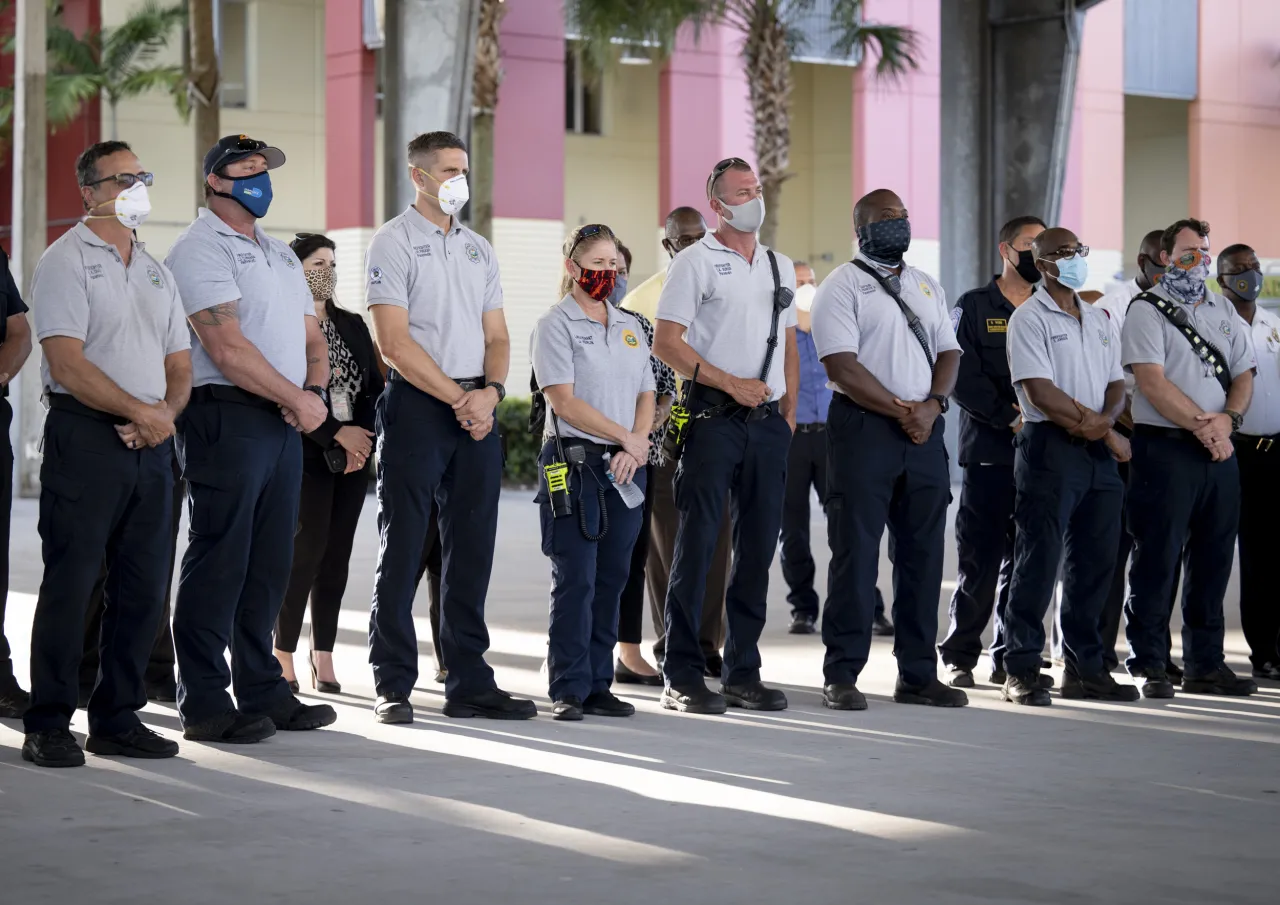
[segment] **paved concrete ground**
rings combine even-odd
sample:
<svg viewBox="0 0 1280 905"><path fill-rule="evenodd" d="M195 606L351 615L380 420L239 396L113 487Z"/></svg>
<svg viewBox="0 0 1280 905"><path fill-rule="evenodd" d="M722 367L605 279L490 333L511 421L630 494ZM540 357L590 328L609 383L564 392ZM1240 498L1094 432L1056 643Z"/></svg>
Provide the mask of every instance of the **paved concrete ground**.
<svg viewBox="0 0 1280 905"><path fill-rule="evenodd" d="M339 722L323 732L285 735L240 750L185 744L179 758L155 763L95 758L72 772L38 770L19 761L20 725L0 722L0 904L17 905L87 899L106 905L159 897L177 903L523 902L532 903L898 903L1273 902L1276 888L1275 829L1280 819L1280 683L1245 701L1181 695L1171 702L1118 705L1061 702L1034 712L999 703L994 688L978 688L967 710L942 712L891 704L892 645L878 640L863 683L872 707L863 714L836 714L820 708L821 642L785 635L785 596L775 567L764 647L765 679L786 686L792 709L780 714L691 717L661 712L655 692L621 690L640 710L632 720L557 724L545 717L519 724L445 720L432 677L423 601L419 722L411 728L377 726L370 717L371 682L363 644L376 543L370 504L362 524L339 638ZM522 495L504 497L490 614L495 668L504 687L547 701L538 670L545 647L547 565L537 549L535 509ZM20 500L15 515L9 629L24 673L27 632L40 566L34 503ZM142 716L157 731L179 738L175 708L152 704ZM1241 642L1234 620L1227 642L1239 669Z"/></svg>

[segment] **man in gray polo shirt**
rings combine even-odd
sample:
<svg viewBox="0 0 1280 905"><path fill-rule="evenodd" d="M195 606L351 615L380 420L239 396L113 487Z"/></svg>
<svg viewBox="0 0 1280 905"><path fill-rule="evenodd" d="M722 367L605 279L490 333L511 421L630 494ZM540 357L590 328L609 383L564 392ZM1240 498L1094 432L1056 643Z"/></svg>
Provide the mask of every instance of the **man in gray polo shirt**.
<svg viewBox="0 0 1280 905"><path fill-rule="evenodd" d="M1045 637L1044 622L1062 562L1064 589L1060 615L1065 663L1062 696L1133 702L1140 696L1134 686L1117 684L1104 665L1101 620L1113 570L1124 490L1115 461L1129 458L1128 442L1113 429L1125 406L1125 388L1116 333L1106 312L1082 301L1076 292L1086 281L1088 250L1069 229L1049 228L1033 239L1032 250L1043 279L1028 301L1014 311L1008 322L1007 355L1024 425L1015 440L1015 556L1005 619L1005 681L1002 698L1020 704L1047 706L1051 700L1039 673Z"/></svg>
<svg viewBox="0 0 1280 905"><path fill-rule="evenodd" d="M455 219L467 200L465 144L449 132L418 135L408 146L408 165L417 196L413 205L384 225L374 236L367 255L367 300L380 350L392 370L377 409L379 526L381 542L370 624L370 654L377 695L375 718L384 723L412 723L410 696L418 677L418 649L411 610L433 502L438 504L443 566L440 623L441 649L447 671L445 716L526 719L537 714L533 701L515 699L498 689L484 657L489 641L484 612L496 531L503 455L494 425L494 410L504 396L510 352L496 255L488 242Z"/></svg>
<svg viewBox="0 0 1280 905"><path fill-rule="evenodd" d="M721 714L728 705L763 710L783 710L787 705L785 694L760 683L759 638L765 622L768 575L780 532L787 456L794 427L799 378L794 309L795 272L791 260L758 244L756 235L765 215L760 183L749 165L737 157L717 163L707 182L707 195L720 226L673 259L658 304L654 353L686 379L698 371L691 404L694 418L675 479L676 504L680 517L666 602L667 638L662 705L671 710ZM704 678L705 658L698 638L706 583L727 494L734 523L734 567L726 599L727 631L719 695L707 689Z"/></svg>
<svg viewBox="0 0 1280 905"><path fill-rule="evenodd" d="M337 715L329 705L303 705L290 691L272 649L272 632L288 581L301 484L302 456L299 432L316 429L326 419L327 349L300 263L288 245L266 234L257 221L267 213L272 194L269 170L285 163L281 150L242 135L225 137L204 156L207 206L173 245L167 261L179 283L193 338L194 386L191 403L179 427L178 445L189 495L191 526L174 612L173 634L179 675L178 706L187 739L233 743L256 742L280 729L309 730L333 723ZM231 671L224 657L230 646ZM236 702L227 693L233 682Z"/></svg>
<svg viewBox="0 0 1280 905"><path fill-rule="evenodd" d="M1186 218L1167 227L1160 240L1164 274L1151 290L1137 295L1131 303L1122 328L1122 365L1134 374L1132 461L1126 512L1134 543L1125 613L1131 653L1126 663L1129 673L1142 679L1145 697L1173 698L1175 688L1166 671L1168 607L1179 560L1185 557L1183 611L1184 692L1251 695L1257 684L1234 674L1224 662L1224 598L1233 563L1240 508L1239 470L1230 435L1239 430L1252 397L1254 356L1250 332L1242 328L1233 305L1204 285L1210 269L1208 223Z"/></svg>
<svg viewBox="0 0 1280 905"><path fill-rule="evenodd" d="M40 259L31 287L36 335L43 349L42 386L50 409L44 432L39 529L45 569L32 625L31 704L24 717L23 758L40 766L60 767L84 764L84 755L67 728L76 703L85 611L104 559L108 567L98 681L88 702L89 736L85 747L92 753L147 758L173 757L179 746L144 727L135 713L146 704L143 675L162 608L171 549L169 544L174 420L186 404L190 388L190 345L175 279L134 236L150 209L146 190L152 179L125 142L96 143L80 155L75 169L87 218L59 238Z"/></svg>

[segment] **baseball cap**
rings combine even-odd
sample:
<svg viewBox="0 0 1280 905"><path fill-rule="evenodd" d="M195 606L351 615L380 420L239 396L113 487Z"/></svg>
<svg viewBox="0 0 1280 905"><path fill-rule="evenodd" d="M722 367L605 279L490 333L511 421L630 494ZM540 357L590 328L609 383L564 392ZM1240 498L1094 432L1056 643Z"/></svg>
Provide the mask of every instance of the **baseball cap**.
<svg viewBox="0 0 1280 905"><path fill-rule="evenodd" d="M224 137L206 153L203 164L204 174L206 178L211 174L221 170L230 164L247 158L259 153L265 158L267 169L274 169L283 165L286 159L284 154L281 150L266 143L241 134Z"/></svg>

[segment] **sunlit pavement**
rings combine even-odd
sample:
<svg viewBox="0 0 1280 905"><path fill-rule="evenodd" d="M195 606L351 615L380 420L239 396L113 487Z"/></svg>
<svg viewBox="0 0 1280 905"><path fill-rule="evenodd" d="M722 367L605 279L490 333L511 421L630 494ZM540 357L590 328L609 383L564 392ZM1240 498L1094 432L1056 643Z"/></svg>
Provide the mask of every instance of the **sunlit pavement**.
<svg viewBox="0 0 1280 905"><path fill-rule="evenodd" d="M370 713L372 690L364 642L376 544L371 497L360 530L336 657L344 695L323 697L339 709L337 725L315 733L280 734L260 745L218 748L184 742L178 759L156 762L89 757L84 769L41 771L19 760L20 724L0 721L0 901L8 905L49 902L296 903L446 902L610 903L1246 903L1274 901L1276 828L1280 821L1280 682L1243 701L1182 694L1172 701L1118 705L1061 701L1034 712L1001 703L990 685L970 691L971 707L947 712L892 704L891 643L878 639L861 685L871 701L865 713L836 713L820 708L821 641L787 636L785 591L775 566L763 653L765 679L785 687L792 707L784 713L696 717L661 712L655 689L616 688L639 709L633 719L552 723L539 668L545 649L547 563L538 550L536 510L522 493L505 495L489 609L494 664L502 687L539 699L540 718L520 724L442 718L442 692L434 683L423 591L418 622L422 657L413 727L377 726ZM28 625L41 570L34 501L18 501L14 514L13 579L7 623L25 677ZM142 719L164 735L181 740L174 706L150 705ZM1237 616L1230 614L1228 640L1233 666L1244 669ZM85 732L84 713L77 712L73 730Z"/></svg>

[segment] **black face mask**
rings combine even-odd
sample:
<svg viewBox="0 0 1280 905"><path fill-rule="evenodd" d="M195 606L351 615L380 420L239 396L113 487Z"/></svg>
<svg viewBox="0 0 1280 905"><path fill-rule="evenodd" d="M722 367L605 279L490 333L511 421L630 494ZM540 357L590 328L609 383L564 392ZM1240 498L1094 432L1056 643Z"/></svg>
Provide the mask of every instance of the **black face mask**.
<svg viewBox="0 0 1280 905"><path fill-rule="evenodd" d="M1040 281L1041 275L1035 264L1035 257L1032 250L1018 251L1018 260L1015 266L1016 271L1025 282L1033 285Z"/></svg>
<svg viewBox="0 0 1280 905"><path fill-rule="evenodd" d="M1144 256L1140 264L1141 270L1147 282L1154 286L1163 275L1165 270L1159 264Z"/></svg>
<svg viewBox="0 0 1280 905"><path fill-rule="evenodd" d="M901 264L903 255L909 248L911 239L910 221L904 218L874 222L857 228L858 250L864 255L872 260L887 266L897 266Z"/></svg>

